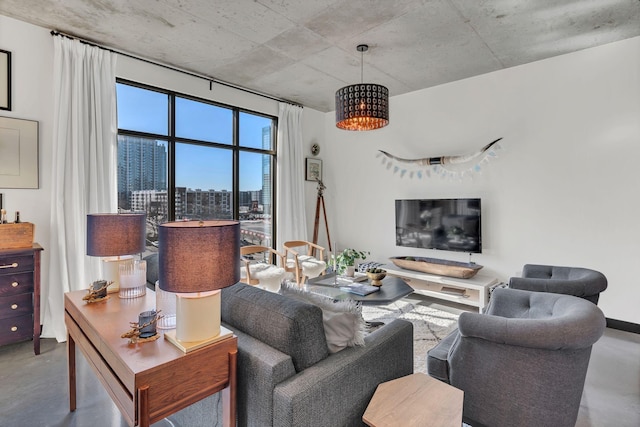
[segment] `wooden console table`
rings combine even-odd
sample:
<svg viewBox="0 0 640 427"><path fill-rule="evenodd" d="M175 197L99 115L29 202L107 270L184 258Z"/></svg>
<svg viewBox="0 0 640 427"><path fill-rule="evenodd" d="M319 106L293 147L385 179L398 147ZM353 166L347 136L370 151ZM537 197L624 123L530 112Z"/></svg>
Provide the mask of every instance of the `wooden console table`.
<svg viewBox="0 0 640 427"><path fill-rule="evenodd" d="M377 388L372 399L363 416L363 421L370 427L393 427L397 426L412 427L432 426L443 427L458 427L462 426L463 400L463 391L430 377L423 373L415 373L404 377L380 384Z"/></svg>
<svg viewBox="0 0 640 427"><path fill-rule="evenodd" d="M457 278L425 273L398 267L394 265L384 265L382 268L386 270L388 275L402 278L413 288L415 293L471 306L476 307L481 312L488 302L489 298L489 291L490 287L499 283L498 279L480 272L468 279Z"/></svg>
<svg viewBox="0 0 640 427"><path fill-rule="evenodd" d="M155 293L148 290L146 296L132 299L121 299L114 294L104 301L89 304L82 300L87 291L74 291L65 294L65 321L68 331L69 401L71 411L76 410L76 391L75 350L76 344L130 426L146 427L212 394L223 390L224 426L235 426L236 408L236 377L237 337L233 336L185 354L161 336L157 341L132 344L119 336L130 329L129 322L137 322L139 313L155 308Z"/></svg>

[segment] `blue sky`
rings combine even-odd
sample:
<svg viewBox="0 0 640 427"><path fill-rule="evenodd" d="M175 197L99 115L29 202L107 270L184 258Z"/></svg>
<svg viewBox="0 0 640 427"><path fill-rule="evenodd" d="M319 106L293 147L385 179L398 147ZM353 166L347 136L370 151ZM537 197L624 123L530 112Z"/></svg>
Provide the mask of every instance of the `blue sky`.
<svg viewBox="0 0 640 427"><path fill-rule="evenodd" d="M232 190L232 151L187 144L178 144L176 148L176 186L203 189ZM118 104L118 128L162 135L168 135L168 95L123 84L117 84ZM182 98L176 98L176 136L219 143L232 144L233 118L232 110ZM251 153L240 153L240 191L253 191L262 189L262 155ZM262 148L262 128L272 125L270 119L242 112L239 119L240 146Z"/></svg>

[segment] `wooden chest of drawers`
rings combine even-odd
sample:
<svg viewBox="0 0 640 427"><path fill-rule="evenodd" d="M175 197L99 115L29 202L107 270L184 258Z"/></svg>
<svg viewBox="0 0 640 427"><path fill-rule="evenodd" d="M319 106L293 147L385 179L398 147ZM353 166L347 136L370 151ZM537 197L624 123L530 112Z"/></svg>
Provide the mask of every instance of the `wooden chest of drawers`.
<svg viewBox="0 0 640 427"><path fill-rule="evenodd" d="M35 243L31 248L17 249L0 249L0 345L33 339L34 345L34 352L37 356L40 352L40 254L43 249L39 244Z"/></svg>

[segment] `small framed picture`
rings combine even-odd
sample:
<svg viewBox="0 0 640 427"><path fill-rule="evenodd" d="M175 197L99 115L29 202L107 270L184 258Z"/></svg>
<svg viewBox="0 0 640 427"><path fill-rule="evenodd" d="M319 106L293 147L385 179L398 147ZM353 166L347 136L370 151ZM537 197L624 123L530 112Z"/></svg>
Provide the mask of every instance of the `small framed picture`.
<svg viewBox="0 0 640 427"><path fill-rule="evenodd" d="M315 181L322 180L322 161L318 159L306 158L306 166L305 171L306 171L305 175L307 181Z"/></svg>
<svg viewBox="0 0 640 427"><path fill-rule="evenodd" d="M3 50L0 50L0 110L11 110L11 52Z"/></svg>

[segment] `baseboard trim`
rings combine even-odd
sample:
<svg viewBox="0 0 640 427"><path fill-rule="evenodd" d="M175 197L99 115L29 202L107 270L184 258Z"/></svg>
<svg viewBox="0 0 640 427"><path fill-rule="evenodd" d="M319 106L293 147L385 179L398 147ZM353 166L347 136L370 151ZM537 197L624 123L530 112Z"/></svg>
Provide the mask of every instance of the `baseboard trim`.
<svg viewBox="0 0 640 427"><path fill-rule="evenodd" d="M633 333L640 334L640 324L633 323L614 319L606 318L606 326L610 328L624 331Z"/></svg>

